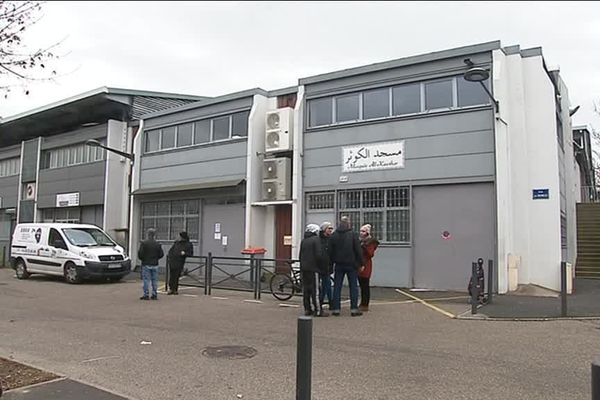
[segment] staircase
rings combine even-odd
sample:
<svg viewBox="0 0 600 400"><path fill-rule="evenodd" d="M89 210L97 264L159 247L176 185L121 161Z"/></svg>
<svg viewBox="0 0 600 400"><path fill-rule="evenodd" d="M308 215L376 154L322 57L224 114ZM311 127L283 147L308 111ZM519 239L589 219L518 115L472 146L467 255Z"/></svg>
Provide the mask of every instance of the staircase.
<svg viewBox="0 0 600 400"><path fill-rule="evenodd" d="M577 246L576 277L585 278L593 278L600 279L600 203L578 203L576 211L577 225Z"/></svg>

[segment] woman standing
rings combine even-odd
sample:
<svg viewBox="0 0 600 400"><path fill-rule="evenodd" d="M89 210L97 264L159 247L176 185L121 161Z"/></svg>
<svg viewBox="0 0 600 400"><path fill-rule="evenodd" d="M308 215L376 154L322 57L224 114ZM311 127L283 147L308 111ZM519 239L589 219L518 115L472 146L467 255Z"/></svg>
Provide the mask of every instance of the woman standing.
<svg viewBox="0 0 600 400"><path fill-rule="evenodd" d="M358 276L361 293L361 301L359 307L360 310L364 312L368 311L368 309L370 298L370 279L372 271L372 259L379 244L378 240L372 237L371 234L372 227L369 223L361 227L359 233L363 255L363 259L364 265L359 270Z"/></svg>
<svg viewBox="0 0 600 400"><path fill-rule="evenodd" d="M178 238L168 252L169 276L169 290L168 295L178 295L178 289L179 279L185 263L186 258L193 255L193 247L190 241L187 232L180 232L180 233Z"/></svg>

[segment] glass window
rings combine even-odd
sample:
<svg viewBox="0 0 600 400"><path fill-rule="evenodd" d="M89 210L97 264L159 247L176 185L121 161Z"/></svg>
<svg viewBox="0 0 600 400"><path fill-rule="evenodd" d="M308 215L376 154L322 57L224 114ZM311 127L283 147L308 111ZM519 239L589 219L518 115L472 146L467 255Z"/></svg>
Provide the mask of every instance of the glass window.
<svg viewBox="0 0 600 400"><path fill-rule="evenodd" d="M449 108L453 106L453 99L452 80L446 80L436 81L425 83L425 96L426 110L445 108Z"/></svg>
<svg viewBox="0 0 600 400"><path fill-rule="evenodd" d="M342 209L347 209L360 208L361 204L361 190L346 190L338 192L339 208Z"/></svg>
<svg viewBox="0 0 600 400"><path fill-rule="evenodd" d="M209 119L198 121L194 123L194 144L205 143L210 141L210 130L211 120Z"/></svg>
<svg viewBox="0 0 600 400"><path fill-rule="evenodd" d="M225 116L227 117L222 117L213 119L213 135L212 140L214 141L228 139L229 137L229 128L230 116Z"/></svg>
<svg viewBox="0 0 600 400"><path fill-rule="evenodd" d="M185 124L177 126L177 147L187 146L191 145L193 141L193 136L192 138L193 133L192 128L193 130L193 126L190 122L190 124Z"/></svg>
<svg viewBox="0 0 600 400"><path fill-rule="evenodd" d="M415 84L409 84L395 87L392 89L393 105L393 115L399 115L421 112L421 102L420 83Z"/></svg>
<svg viewBox="0 0 600 400"><path fill-rule="evenodd" d="M461 107L475 105L489 104L489 98L488 96L479 82L471 82L466 80L462 77L457 77L458 102L458 106ZM489 88L488 81L484 81L484 85Z"/></svg>
<svg viewBox="0 0 600 400"><path fill-rule="evenodd" d="M359 101L360 93L353 94L335 97L336 109L336 122L354 121L359 119Z"/></svg>
<svg viewBox="0 0 600 400"><path fill-rule="evenodd" d="M326 98L317 99L309 101L309 126L312 127L332 124L332 100L331 96Z"/></svg>
<svg viewBox="0 0 600 400"><path fill-rule="evenodd" d="M244 112L236 113L232 115L232 137L237 136L244 137L248 135L248 126L249 110Z"/></svg>
<svg viewBox="0 0 600 400"><path fill-rule="evenodd" d="M161 131L162 134L161 149L169 149L175 147L176 126L172 126L172 127L163 128Z"/></svg>
<svg viewBox="0 0 600 400"><path fill-rule="evenodd" d="M379 89L367 91L363 93L363 119L368 119L379 118L389 116L389 91L388 87L383 89Z"/></svg>
<svg viewBox="0 0 600 400"><path fill-rule="evenodd" d="M150 130L152 131L147 131L145 132L146 138L146 152L150 152L159 150L159 139L160 131L158 130Z"/></svg>
<svg viewBox="0 0 600 400"><path fill-rule="evenodd" d="M308 209L312 210L316 210L333 209L334 205L335 193L333 192L325 192L321 193L312 193L308 194Z"/></svg>

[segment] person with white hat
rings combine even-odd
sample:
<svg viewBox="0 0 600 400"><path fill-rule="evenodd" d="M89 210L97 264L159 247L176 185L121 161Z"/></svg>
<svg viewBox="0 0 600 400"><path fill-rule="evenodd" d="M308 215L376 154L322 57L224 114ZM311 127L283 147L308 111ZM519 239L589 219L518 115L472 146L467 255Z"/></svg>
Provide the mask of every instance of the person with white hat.
<svg viewBox="0 0 600 400"><path fill-rule="evenodd" d="M314 224L308 224L305 230L305 234L300 247L300 268L302 276L303 299L305 315L328 316L324 311L320 302L319 285L319 276L323 263L322 251L320 239L318 235L320 229L318 225Z"/></svg>

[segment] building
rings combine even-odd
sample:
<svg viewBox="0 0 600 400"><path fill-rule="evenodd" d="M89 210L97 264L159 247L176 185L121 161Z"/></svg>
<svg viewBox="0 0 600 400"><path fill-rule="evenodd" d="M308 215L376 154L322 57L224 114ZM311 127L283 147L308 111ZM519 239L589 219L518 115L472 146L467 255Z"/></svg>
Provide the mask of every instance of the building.
<svg viewBox="0 0 600 400"><path fill-rule="evenodd" d="M364 223L371 223L381 244L375 259L373 285L465 290L473 261L480 257L495 261L497 290L502 294L522 284L534 284L558 291L560 262L575 260L575 166L568 94L559 72L547 68L540 48L522 49L517 46L503 47L496 41L415 56L299 79L297 86L275 91L251 89L142 115L132 148L136 158L133 168L130 243L138 243L147 227L157 228L159 239L169 246L181 229L189 232L198 254L237 256L244 247L257 246L267 248L267 258L296 257L306 222L337 221L341 215L349 215L355 228Z"/></svg>
<svg viewBox="0 0 600 400"><path fill-rule="evenodd" d="M101 148L86 146L85 142L90 139L97 140L104 144L128 152L131 148L131 141L138 128L140 114L206 99L203 97L109 88L103 87L41 108L3 119L0 124L0 249L8 246L15 222L69 222L90 223L102 227L122 244L126 245L128 236L128 190L130 170L129 160L105 151Z"/></svg>
<svg viewBox="0 0 600 400"><path fill-rule="evenodd" d="M598 202L600 198L598 191L596 180L596 171L594 164L592 148L591 131L587 126L575 126L573 129L573 141L576 160L577 170L576 176L579 176L579 192L576 200L583 203L592 202Z"/></svg>

